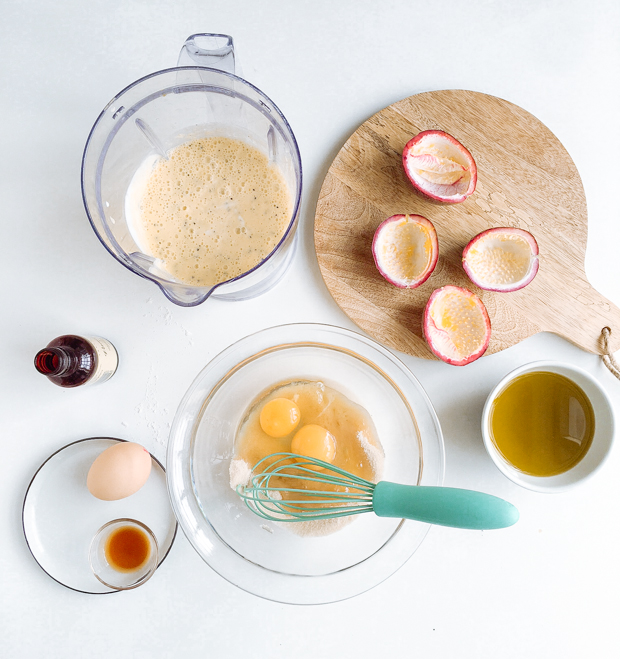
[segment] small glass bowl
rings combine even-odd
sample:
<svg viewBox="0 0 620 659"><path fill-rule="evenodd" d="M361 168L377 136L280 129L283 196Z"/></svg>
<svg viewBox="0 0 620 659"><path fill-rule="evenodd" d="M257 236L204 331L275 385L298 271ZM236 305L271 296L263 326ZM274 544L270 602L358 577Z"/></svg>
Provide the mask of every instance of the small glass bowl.
<svg viewBox="0 0 620 659"><path fill-rule="evenodd" d="M125 518L120 518L111 521L102 526L94 536L90 546L89 555L89 563L95 577L103 584L116 590L129 590L137 587L149 580L156 570L158 565L158 545L155 535L146 525L136 520ZM122 571L115 568L108 562L105 549L107 541L112 533L123 527L132 527L144 533L149 543L149 555L143 564L134 570L128 571Z"/></svg>

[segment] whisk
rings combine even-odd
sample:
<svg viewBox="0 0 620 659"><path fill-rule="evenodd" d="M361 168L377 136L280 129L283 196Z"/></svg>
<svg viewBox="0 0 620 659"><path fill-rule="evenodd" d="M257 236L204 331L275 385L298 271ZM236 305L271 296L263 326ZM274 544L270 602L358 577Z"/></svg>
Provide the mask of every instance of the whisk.
<svg viewBox="0 0 620 659"><path fill-rule="evenodd" d="M516 523L519 517L517 508L503 499L477 491L443 487L403 485L386 481L374 483L321 460L291 453L282 452L266 456L255 465L248 485L237 486L237 492L254 513L267 520L282 522L296 522L321 520L372 512L381 517L404 518L449 527L484 530L508 527Z"/></svg>

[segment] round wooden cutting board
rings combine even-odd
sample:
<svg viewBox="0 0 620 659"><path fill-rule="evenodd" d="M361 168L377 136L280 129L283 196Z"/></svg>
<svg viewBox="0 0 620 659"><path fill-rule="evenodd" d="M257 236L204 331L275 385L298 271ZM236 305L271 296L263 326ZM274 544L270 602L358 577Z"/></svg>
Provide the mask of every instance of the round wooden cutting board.
<svg viewBox="0 0 620 659"><path fill-rule="evenodd" d="M370 118L347 140L330 167L318 199L315 222L315 243L319 265L328 289L344 312L360 327L383 344L418 357L434 358L422 336L422 313L432 290L448 284L463 286L478 294L486 306L492 323L492 336L486 355L497 352L541 331L554 332L591 353L602 354L601 329L611 328L610 346L613 351L620 349L620 310L590 286L585 276L584 263L587 235L587 214L585 197L578 171L562 144L539 120L521 108L499 98L471 91L446 90L418 94L393 104ZM430 129L442 129L467 146L476 161L478 172L477 190L463 203L446 204L429 200L416 192L402 169L401 154L406 142L418 132ZM462 251L471 238L485 229L503 226L517 227L529 230L540 244L540 269L533 282L518 292L502 293L482 291L469 280L461 265ZM372 237L379 223L393 214L421 214L434 224L439 238L439 261L431 277L417 289L398 289L384 280L375 268L371 250Z"/></svg>

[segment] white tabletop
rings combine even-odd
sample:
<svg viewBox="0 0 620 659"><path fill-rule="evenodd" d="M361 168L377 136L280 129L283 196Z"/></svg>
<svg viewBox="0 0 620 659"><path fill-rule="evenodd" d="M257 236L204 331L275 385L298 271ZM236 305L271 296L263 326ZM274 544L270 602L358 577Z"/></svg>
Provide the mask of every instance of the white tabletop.
<svg viewBox="0 0 620 659"><path fill-rule="evenodd" d="M265 601L231 586L203 562L181 533L164 564L148 584L134 591L101 597L72 592L47 577L29 554L21 529L21 505L28 482L39 464L60 446L83 437L110 436L139 441L163 461L169 428L180 399L200 369L230 343L256 330L283 323L313 321L357 329L333 301L322 280L313 247L313 214L322 180L335 154L357 126L386 105L421 91L449 88L472 89L505 98L537 116L561 139L579 169L587 194L589 233L586 268L591 284L620 306L620 282L618 190L620 79L620 9L616 0L491 1L349 0L206 2L202 0L66 0L59 2L4 0L0 28L0 124L3 248L0 395L3 452L0 464L0 653L1 657L188 657L369 657L618 657L620 457L617 445L597 477L566 494L544 495L520 489L499 473L484 450L479 427L483 404L492 387L514 366L546 357L581 366L598 379L620 412L620 385L598 359L547 333L461 369L399 354L419 379L435 405L444 433L447 459L445 485L485 490L517 504L522 519L512 528L494 533L435 528L405 566L385 583L351 600L325 606L297 607ZM170 304L153 284L130 273L104 251L87 221L80 194L80 162L85 139L98 113L117 91L149 72L173 66L185 37L197 32L221 32L233 35L244 76L275 100L291 124L300 145L305 177L299 249L288 278L262 297L237 304L211 300L194 309ZM112 340L122 357L119 371L107 384L81 390L61 390L36 373L31 362L37 350L62 333L97 334Z"/></svg>

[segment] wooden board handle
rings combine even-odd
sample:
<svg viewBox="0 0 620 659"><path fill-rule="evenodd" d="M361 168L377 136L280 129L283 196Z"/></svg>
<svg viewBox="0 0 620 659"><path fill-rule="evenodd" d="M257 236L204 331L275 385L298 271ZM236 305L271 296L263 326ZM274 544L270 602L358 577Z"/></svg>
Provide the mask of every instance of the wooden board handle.
<svg viewBox="0 0 620 659"><path fill-rule="evenodd" d="M555 333L565 338L586 351L600 355L604 354L602 335L602 329L607 326L612 331L608 341L612 352L620 350L620 309L591 286L584 275L559 286L545 323L541 323L541 329Z"/></svg>

